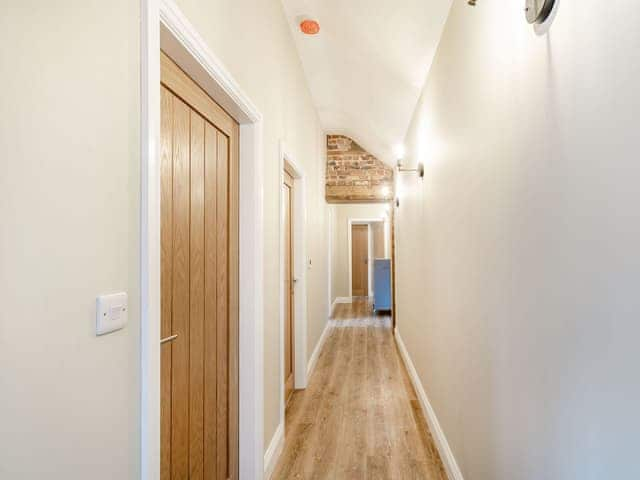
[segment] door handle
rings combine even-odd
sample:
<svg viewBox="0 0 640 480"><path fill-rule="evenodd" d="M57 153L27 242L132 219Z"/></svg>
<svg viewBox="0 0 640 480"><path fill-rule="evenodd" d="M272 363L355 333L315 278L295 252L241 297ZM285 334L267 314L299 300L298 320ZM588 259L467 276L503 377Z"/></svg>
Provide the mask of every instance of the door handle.
<svg viewBox="0 0 640 480"><path fill-rule="evenodd" d="M179 334L175 334L164 338L160 340L160 345L171 342L176 339L177 339L178 335Z"/></svg>

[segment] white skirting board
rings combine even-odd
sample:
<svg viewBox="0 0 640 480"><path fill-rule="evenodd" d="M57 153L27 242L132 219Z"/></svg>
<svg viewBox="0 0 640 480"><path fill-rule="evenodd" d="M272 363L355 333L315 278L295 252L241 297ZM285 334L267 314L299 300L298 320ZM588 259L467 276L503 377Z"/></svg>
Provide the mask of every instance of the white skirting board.
<svg viewBox="0 0 640 480"><path fill-rule="evenodd" d="M269 480L273 474L275 468L284 448L285 432L285 428L284 423L280 423L264 455L264 479ZM322 348L331 329L330 325L328 321L320 338L308 363L307 374L307 378L309 379L314 370Z"/></svg>
<svg viewBox="0 0 640 480"><path fill-rule="evenodd" d="M329 315L332 316L335 309L336 305L341 304L348 304L353 303L353 297L336 297L331 305Z"/></svg>
<svg viewBox="0 0 640 480"><path fill-rule="evenodd" d="M264 455L264 480L269 480L273 474L276 466L284 447L284 424L280 423L271 441L267 450Z"/></svg>
<svg viewBox="0 0 640 480"><path fill-rule="evenodd" d="M438 420L425 392L414 365L404 344L397 328L395 329L395 339L408 372L419 399L424 414L426 418L437 448L450 480L464 480L464 479Z"/></svg>
<svg viewBox="0 0 640 480"><path fill-rule="evenodd" d="M335 304L344 303L352 303L353 301L353 297L336 297L336 299L334 301L334 306Z"/></svg>
<svg viewBox="0 0 640 480"><path fill-rule="evenodd" d="M317 343L315 348L308 362L307 371L307 381L310 381L311 376L318 360L320 353L331 329L330 321L329 323L328 321L320 338Z"/></svg>

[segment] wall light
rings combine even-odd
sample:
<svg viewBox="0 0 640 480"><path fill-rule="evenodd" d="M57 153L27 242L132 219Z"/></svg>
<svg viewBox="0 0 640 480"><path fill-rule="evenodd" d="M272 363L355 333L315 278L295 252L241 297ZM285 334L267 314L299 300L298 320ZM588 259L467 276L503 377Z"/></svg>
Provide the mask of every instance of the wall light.
<svg viewBox="0 0 640 480"><path fill-rule="evenodd" d="M409 173L417 173L422 179L424 176L424 166L422 161L418 161L417 167L413 169L402 168L402 166L405 154L405 149L404 145L399 144L394 147L394 151L396 158L397 164L397 168L398 172Z"/></svg>
<svg viewBox="0 0 640 480"><path fill-rule="evenodd" d="M525 0L525 13L526 19L529 24L543 24L551 14L553 10L556 0ZM468 5L472 6L476 6L476 0L467 0Z"/></svg>
<svg viewBox="0 0 640 480"><path fill-rule="evenodd" d="M403 168L400 161L398 161L397 168L398 172L407 173L417 173L420 178L424 178L424 165L422 161L418 161L416 168L411 169L407 168Z"/></svg>
<svg viewBox="0 0 640 480"><path fill-rule="evenodd" d="M396 208L399 207L400 203L401 186L400 181L399 175L397 173L394 175L395 185L395 198L394 203Z"/></svg>
<svg viewBox="0 0 640 480"><path fill-rule="evenodd" d="M556 0L526 0L525 15L528 23L533 24L541 24L549 17L553 9Z"/></svg>

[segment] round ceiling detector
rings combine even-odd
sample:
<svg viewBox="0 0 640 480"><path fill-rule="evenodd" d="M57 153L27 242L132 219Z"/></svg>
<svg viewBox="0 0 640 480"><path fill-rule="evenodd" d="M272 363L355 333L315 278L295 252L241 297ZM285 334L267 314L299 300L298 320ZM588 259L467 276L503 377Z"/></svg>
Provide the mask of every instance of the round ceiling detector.
<svg viewBox="0 0 640 480"><path fill-rule="evenodd" d="M314 35L318 34L320 30L320 26L318 22L314 20L306 19L300 22L300 29L304 34L309 35Z"/></svg>

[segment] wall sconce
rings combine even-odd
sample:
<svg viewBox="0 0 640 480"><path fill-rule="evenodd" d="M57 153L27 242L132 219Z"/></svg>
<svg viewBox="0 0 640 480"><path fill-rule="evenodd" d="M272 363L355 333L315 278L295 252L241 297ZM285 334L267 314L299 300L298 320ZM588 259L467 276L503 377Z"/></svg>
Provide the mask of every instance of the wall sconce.
<svg viewBox="0 0 640 480"><path fill-rule="evenodd" d="M418 161L416 168L402 168L402 159L403 161L405 151L404 146L400 145L395 147L395 152L397 160L397 173L417 173L422 180L424 177L424 165L422 161ZM398 175L396 173L396 185L395 192L396 194L394 203L395 203L396 208L399 208L400 202L400 189L398 181L399 181Z"/></svg>
<svg viewBox="0 0 640 480"><path fill-rule="evenodd" d="M550 15L557 0L525 0L525 13L526 19L529 24L542 24ZM476 6L476 0L467 0L468 5L472 6Z"/></svg>
<svg viewBox="0 0 640 480"><path fill-rule="evenodd" d="M399 208L400 202L399 197L400 199L400 190L399 175L396 173L394 176L395 186L394 191L395 193L394 204L396 208Z"/></svg>
<svg viewBox="0 0 640 480"><path fill-rule="evenodd" d="M424 177L424 167L423 162L419 161L416 168L412 169L404 168L402 166L402 161L404 158L405 153L405 149L403 145L397 145L394 150L395 150L395 154L397 159L397 171L404 173L417 173L421 179Z"/></svg>
<svg viewBox="0 0 640 480"><path fill-rule="evenodd" d="M401 159L398 159L397 164L397 168L398 172L407 173L417 173L420 178L424 178L424 165L421 161L417 164L416 168L411 169L402 167L402 163Z"/></svg>
<svg viewBox="0 0 640 480"><path fill-rule="evenodd" d="M526 19L529 24L541 24L548 18L552 11L556 0L526 0L525 11Z"/></svg>

